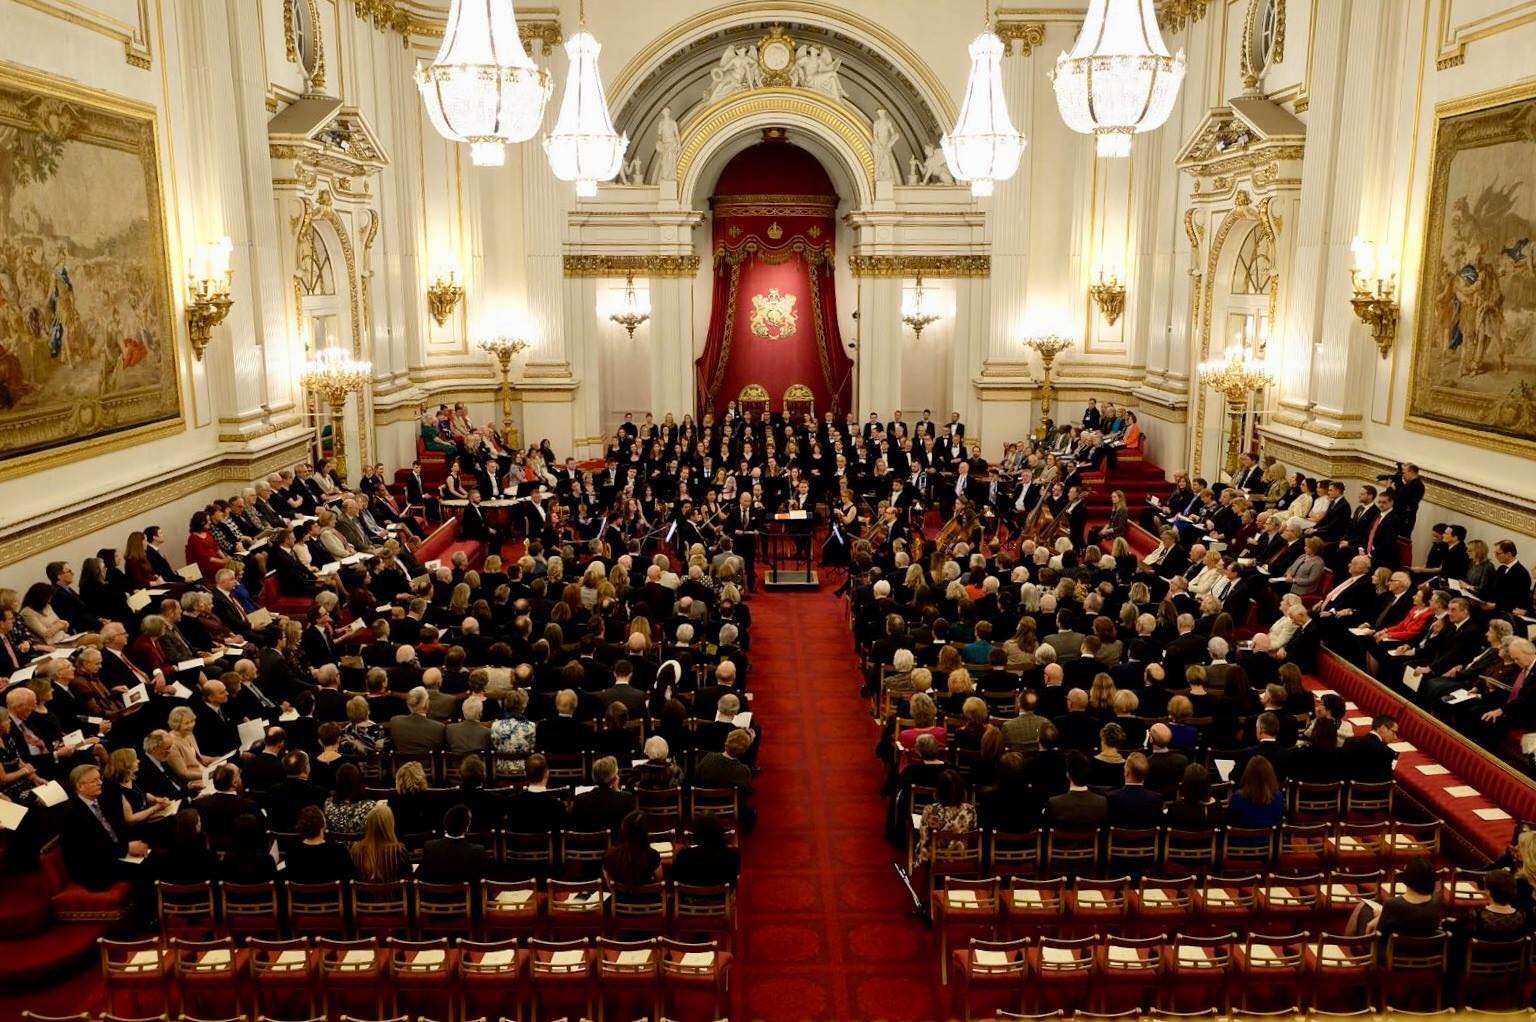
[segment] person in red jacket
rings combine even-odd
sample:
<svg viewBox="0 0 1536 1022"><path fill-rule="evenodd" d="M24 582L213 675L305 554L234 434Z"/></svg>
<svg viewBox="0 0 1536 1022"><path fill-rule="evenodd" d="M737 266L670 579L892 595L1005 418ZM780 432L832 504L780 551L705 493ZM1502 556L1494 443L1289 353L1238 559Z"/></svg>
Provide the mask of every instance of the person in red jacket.
<svg viewBox="0 0 1536 1022"><path fill-rule="evenodd" d="M189 524L189 534L186 544L186 556L188 564L196 564L200 569L205 579L213 579L219 569L228 566L228 562L220 548L212 532L208 514L204 511L198 511L192 515Z"/></svg>

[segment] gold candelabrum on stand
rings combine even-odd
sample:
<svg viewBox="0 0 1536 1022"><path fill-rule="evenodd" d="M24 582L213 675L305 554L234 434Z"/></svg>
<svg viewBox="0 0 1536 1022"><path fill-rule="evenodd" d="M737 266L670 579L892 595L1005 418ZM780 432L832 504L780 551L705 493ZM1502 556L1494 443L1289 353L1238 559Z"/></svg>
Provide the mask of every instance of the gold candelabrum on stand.
<svg viewBox="0 0 1536 1022"><path fill-rule="evenodd" d="M1105 269L1100 268L1097 273L1097 281L1089 287L1089 294L1108 324L1113 327L1125 310L1126 287L1116 274L1112 273L1106 277Z"/></svg>
<svg viewBox="0 0 1536 1022"><path fill-rule="evenodd" d="M456 282L456 274L451 271L446 281L439 277L429 286L426 293L431 316L440 328L444 326L460 301L464 299L465 291L463 285Z"/></svg>
<svg viewBox="0 0 1536 1022"><path fill-rule="evenodd" d="M222 323L227 316L233 303L231 296L232 273L229 262L233 247L230 238L226 237L219 242L201 246L188 258L188 294L186 308L189 337L195 358L200 362L211 339L212 329Z"/></svg>
<svg viewBox="0 0 1536 1022"><path fill-rule="evenodd" d="M511 366L514 358L530 347L530 343L523 339L503 336L478 340L477 347L496 358L499 364L501 376L499 391L501 406L503 435L508 445L515 450L521 447L519 434L512 424L512 403Z"/></svg>
<svg viewBox="0 0 1536 1022"><path fill-rule="evenodd" d="M1074 342L1070 339L1054 334L1026 338L1024 345L1039 354L1042 364L1041 405L1041 421L1050 416L1051 404L1054 393L1051 372L1054 361L1063 352L1070 348Z"/></svg>
<svg viewBox="0 0 1536 1022"><path fill-rule="evenodd" d="M1369 327L1382 359L1387 357L1395 341L1400 311L1396 296L1397 275L1378 261L1375 245L1356 236L1352 243L1355 263L1351 270L1352 291L1351 304L1358 318Z"/></svg>
<svg viewBox="0 0 1536 1022"><path fill-rule="evenodd" d="M1227 465L1229 475L1236 474L1242 442L1242 428L1257 394L1274 382L1274 376L1262 359L1251 355L1243 348L1235 347L1228 350L1222 359L1202 362L1196 372L1201 383L1220 392L1226 400L1231 421L1228 432Z"/></svg>
<svg viewBox="0 0 1536 1022"><path fill-rule="evenodd" d="M330 407L333 435L333 450L332 459L336 471L343 480L347 477L344 438L344 411L348 395L355 391L360 392L371 377L371 362L354 359L341 348L328 348L318 350L306 364L301 377L303 384L313 394Z"/></svg>

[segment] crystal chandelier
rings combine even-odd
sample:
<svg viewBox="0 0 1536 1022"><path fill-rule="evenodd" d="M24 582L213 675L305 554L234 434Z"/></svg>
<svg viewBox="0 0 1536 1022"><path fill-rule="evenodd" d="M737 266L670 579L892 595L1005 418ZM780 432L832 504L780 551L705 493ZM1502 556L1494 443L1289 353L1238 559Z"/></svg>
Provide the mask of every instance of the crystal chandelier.
<svg viewBox="0 0 1536 1022"><path fill-rule="evenodd" d="M927 311L925 307L925 297L922 279L920 275L916 279L916 285L909 304L903 311L902 322L912 329L916 338L920 339L923 330L939 320L942 316Z"/></svg>
<svg viewBox="0 0 1536 1022"><path fill-rule="evenodd" d="M601 45L585 30L584 2L580 7L581 29L565 44L570 65L557 124L553 132L545 136L543 144L555 176L563 181L576 181L576 195L586 197L597 195L597 182L611 180L618 173L628 146L628 137L615 131L604 93L598 63Z"/></svg>
<svg viewBox="0 0 1536 1022"><path fill-rule="evenodd" d="M1153 0L1090 0L1084 24L1071 51L1061 53L1051 74L1062 118L1074 132L1097 135L1097 152L1100 157L1129 157L1132 134L1157 129L1168 119L1185 73L1185 53L1170 56L1160 34Z"/></svg>
<svg viewBox="0 0 1536 1022"><path fill-rule="evenodd" d="M1204 361L1199 364L1197 372L1200 382L1218 391L1234 405L1244 404L1249 396L1274 383L1274 375L1263 360L1248 353L1245 348L1235 347L1227 350L1223 358Z"/></svg>
<svg viewBox="0 0 1536 1022"><path fill-rule="evenodd" d="M307 362L300 378L304 385L334 408L344 405L349 392L361 390L371 376L371 362L352 359L342 348L327 347L320 350Z"/></svg>
<svg viewBox="0 0 1536 1022"><path fill-rule="evenodd" d="M969 182L974 196L990 196L995 182L1008 180L1016 172L1026 141L1024 135L1015 130L1008 113L1001 77L1001 61L1005 47L990 25L990 6L988 2L985 29L969 45L971 65L960 117L955 129L941 138L941 145L949 170L956 180Z"/></svg>
<svg viewBox="0 0 1536 1022"><path fill-rule="evenodd" d="M649 309L639 304L634 285L634 278L631 274L626 276L626 286L624 304L621 310L610 314L609 319L626 329L628 336L632 341L636 329L650 318Z"/></svg>
<svg viewBox="0 0 1536 1022"><path fill-rule="evenodd" d="M440 49L430 65L419 66L415 77L429 116L438 133L451 141L470 143L473 163L477 166L501 166L505 159L504 144L526 141L538 131L552 87L549 75L528 57L521 42L512 0L452 0Z"/></svg>

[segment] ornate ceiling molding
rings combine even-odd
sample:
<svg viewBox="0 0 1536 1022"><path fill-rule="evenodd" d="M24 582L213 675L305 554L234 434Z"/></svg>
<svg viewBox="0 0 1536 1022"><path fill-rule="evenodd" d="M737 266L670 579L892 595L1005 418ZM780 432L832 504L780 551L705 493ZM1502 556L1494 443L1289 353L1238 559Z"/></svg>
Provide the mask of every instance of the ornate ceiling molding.
<svg viewBox="0 0 1536 1022"><path fill-rule="evenodd" d="M1157 12L1160 25L1164 32L1172 32L1179 31L1203 19L1210 4L1210 0L1162 0L1157 6Z"/></svg>
<svg viewBox="0 0 1536 1022"><path fill-rule="evenodd" d="M875 255L867 256L855 254L849 257L850 268L854 277L885 278L914 278L918 276L933 279L960 278L985 278L990 276L990 255Z"/></svg>
<svg viewBox="0 0 1536 1022"><path fill-rule="evenodd" d="M433 40L442 38L446 16L446 3L440 8L425 0L353 0L353 9L358 19L368 23L378 30L400 35L403 45L409 46L413 39ZM517 11L519 34L524 45L532 56L538 43L540 55L549 56L564 40L559 9L554 7L525 8Z"/></svg>
<svg viewBox="0 0 1536 1022"><path fill-rule="evenodd" d="M695 255L582 255L566 254L563 260L564 276L570 278L623 278L629 276L657 278L690 278L696 276L700 266L700 257Z"/></svg>

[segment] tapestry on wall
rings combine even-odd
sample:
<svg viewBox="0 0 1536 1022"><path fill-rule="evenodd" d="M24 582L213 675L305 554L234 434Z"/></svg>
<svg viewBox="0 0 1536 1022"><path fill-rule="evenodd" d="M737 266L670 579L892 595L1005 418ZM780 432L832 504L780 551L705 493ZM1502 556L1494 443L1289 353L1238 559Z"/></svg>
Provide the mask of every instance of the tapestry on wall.
<svg viewBox="0 0 1536 1022"><path fill-rule="evenodd" d="M0 68L0 465L20 466L37 458L20 458L87 441L93 445L152 424L180 421L171 290L153 111L25 72Z"/></svg>
<svg viewBox="0 0 1536 1022"><path fill-rule="evenodd" d="M1408 414L1409 426L1519 453L1536 453L1536 96L1477 109L1442 111L1436 130Z"/></svg>

